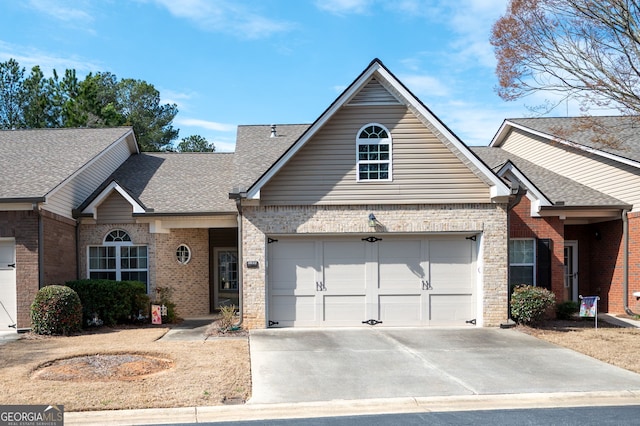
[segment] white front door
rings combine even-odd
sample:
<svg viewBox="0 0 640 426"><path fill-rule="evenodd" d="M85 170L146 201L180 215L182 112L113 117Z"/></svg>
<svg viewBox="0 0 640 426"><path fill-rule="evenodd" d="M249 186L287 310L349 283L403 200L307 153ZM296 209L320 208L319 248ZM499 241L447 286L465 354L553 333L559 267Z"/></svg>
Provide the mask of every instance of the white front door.
<svg viewBox="0 0 640 426"><path fill-rule="evenodd" d="M383 236L371 239L359 236L318 238L290 237L275 238L268 246L268 326L359 326L368 321L390 326L432 325L462 325L475 318L476 309L474 300L476 244L462 236Z"/></svg>
<svg viewBox="0 0 640 426"><path fill-rule="evenodd" d="M0 330L4 331L16 329L17 306L16 291L16 268L15 243L15 239L0 239Z"/></svg>

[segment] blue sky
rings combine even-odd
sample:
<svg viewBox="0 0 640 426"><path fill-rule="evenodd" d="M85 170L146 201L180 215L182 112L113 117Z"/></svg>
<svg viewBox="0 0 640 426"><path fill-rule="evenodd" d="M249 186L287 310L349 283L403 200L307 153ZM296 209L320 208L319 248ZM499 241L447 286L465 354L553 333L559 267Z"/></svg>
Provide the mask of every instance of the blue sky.
<svg viewBox="0 0 640 426"><path fill-rule="evenodd" d="M313 122L374 58L378 58L457 135L468 145L487 145L504 118L530 116L526 106L539 104L541 100L531 99L524 102L504 102L496 94L495 60L489 40L491 25L506 10L507 0L394 0L99 0L24 0L3 2L0 6L0 62L14 57L27 70L39 64L48 77L53 69L75 68L81 78L89 72L110 71L120 78L142 79L152 84L160 91L163 103L177 103L179 111L173 126L180 129L180 138L195 134L203 135L221 151L233 151L237 126L241 124L293 124Z"/></svg>

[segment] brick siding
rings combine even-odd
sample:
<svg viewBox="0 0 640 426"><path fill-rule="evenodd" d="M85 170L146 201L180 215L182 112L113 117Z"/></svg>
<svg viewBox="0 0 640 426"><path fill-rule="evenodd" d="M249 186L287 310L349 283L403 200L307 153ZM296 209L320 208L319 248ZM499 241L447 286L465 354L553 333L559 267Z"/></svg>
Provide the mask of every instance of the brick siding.
<svg viewBox="0 0 640 426"><path fill-rule="evenodd" d="M392 233L460 232L465 231L482 233L482 305L481 309L485 326L497 326L506 319L507 299L506 239L507 231L505 205L487 204L461 204L453 205L377 206L293 206L259 207L248 206L244 208L242 241L244 261L257 260L261 267L254 269L243 268L243 291L244 325L249 328L264 328L266 324L266 301L265 276L266 236L273 234L302 234L371 233L367 220L369 213L373 212L381 225L379 232Z"/></svg>

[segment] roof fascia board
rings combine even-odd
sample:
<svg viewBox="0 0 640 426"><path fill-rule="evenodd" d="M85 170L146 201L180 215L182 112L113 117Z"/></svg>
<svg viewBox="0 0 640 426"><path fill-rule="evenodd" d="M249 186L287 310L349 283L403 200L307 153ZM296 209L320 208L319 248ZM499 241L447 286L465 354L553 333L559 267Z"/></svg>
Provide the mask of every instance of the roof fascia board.
<svg viewBox="0 0 640 426"><path fill-rule="evenodd" d="M510 190L504 182L497 176L477 157L438 119L376 58L356 79L307 130L285 154L257 181L247 190L247 199L257 199L261 188L291 159L322 126L366 84L371 77L376 72L402 96L406 102L412 106L440 132L483 173L484 173L492 184L491 191L491 198L510 196Z"/></svg>
<svg viewBox="0 0 640 426"><path fill-rule="evenodd" d="M509 160L498 170L497 175L501 177L508 173L512 173L518 181L520 181L527 189L527 195L530 200L536 201L539 207L546 206L552 206L553 202L546 197L543 192L539 190L531 180ZM536 213L540 210L537 207Z"/></svg>
<svg viewBox="0 0 640 426"><path fill-rule="evenodd" d="M113 142L102 151L96 155L90 160L71 175L65 179L45 195L45 197L51 197L69 182L81 173L93 165L98 159L111 150L115 149L116 146L131 135L133 138L133 146L130 139L126 142L132 155L139 152L133 129L129 129L129 131ZM135 146L135 150L131 149Z"/></svg>
<svg viewBox="0 0 640 426"><path fill-rule="evenodd" d="M636 168L640 168L640 162L635 161L621 156L596 149L564 139L554 137L546 133L506 120L496 136L489 146L500 146L504 140L510 128L516 128L551 141L552 141L592 154L634 167Z"/></svg>
<svg viewBox="0 0 640 426"><path fill-rule="evenodd" d="M112 181L109 185L100 192L87 207L82 210L81 215L89 215L96 219L97 219L97 207L114 191L116 191L132 205L133 209L133 214L140 213L145 213L145 208L139 203L125 190L115 181Z"/></svg>

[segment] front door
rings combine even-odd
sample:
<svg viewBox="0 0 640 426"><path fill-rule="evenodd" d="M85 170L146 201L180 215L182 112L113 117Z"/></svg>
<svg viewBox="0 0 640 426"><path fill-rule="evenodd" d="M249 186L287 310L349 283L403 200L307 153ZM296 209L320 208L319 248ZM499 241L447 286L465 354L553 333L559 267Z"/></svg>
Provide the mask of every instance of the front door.
<svg viewBox="0 0 640 426"><path fill-rule="evenodd" d="M564 252L564 274L565 300L578 301L578 241L565 241Z"/></svg>
<svg viewBox="0 0 640 426"><path fill-rule="evenodd" d="M222 306L233 305L237 308L239 306L238 279L238 254L236 248L216 248L214 251L214 267L215 269L214 276L217 295L217 301L216 308Z"/></svg>
<svg viewBox="0 0 640 426"><path fill-rule="evenodd" d="M0 239L0 331L15 329L16 325L17 310L16 287L16 270L15 241L12 239Z"/></svg>

